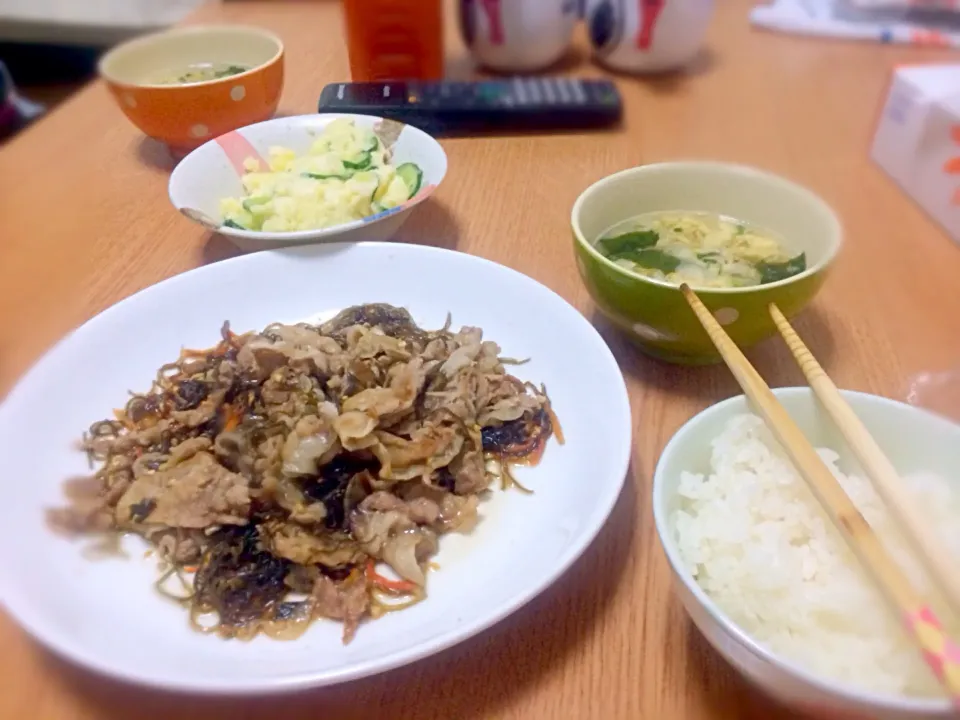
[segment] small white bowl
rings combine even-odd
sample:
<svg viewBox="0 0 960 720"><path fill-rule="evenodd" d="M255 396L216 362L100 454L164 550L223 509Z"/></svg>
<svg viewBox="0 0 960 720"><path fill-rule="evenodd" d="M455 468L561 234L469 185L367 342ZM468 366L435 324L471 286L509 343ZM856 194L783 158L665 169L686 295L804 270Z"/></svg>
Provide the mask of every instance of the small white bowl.
<svg viewBox="0 0 960 720"><path fill-rule="evenodd" d="M336 241L380 241L390 239L409 216L409 211L432 194L447 172L447 158L443 149L434 138L415 127L373 116L328 113L276 118L232 131L207 142L186 156L172 172L169 183L169 197L175 208L192 220L227 237L242 250L258 250L310 243ZM284 232L266 232L243 230L221 225L220 200L227 197L240 197L243 193L240 179L244 160L256 154L266 159L269 147L279 145L293 149L298 155L306 153L314 140L331 121L343 117L352 118L357 126L379 130L382 139L391 138L392 164L416 163L424 173L420 191L404 204L369 217L327 228Z"/></svg>
<svg viewBox="0 0 960 720"><path fill-rule="evenodd" d="M671 566L682 604L710 644L746 678L785 704L811 712L816 717L847 713L885 720L954 717L948 700L910 698L862 691L819 676L802 667L769 651L731 621L697 584L679 553L670 518L677 505L677 488L681 471L708 472L712 439L719 435L730 418L752 410L742 394L709 407L682 426L668 443L657 464L653 484L653 511L659 539ZM878 396L843 390L844 397L901 473L933 472L953 481L960 466L960 425L922 409ZM853 455L807 386L773 390L780 402L816 447L830 447L840 454L840 468L857 471Z"/></svg>

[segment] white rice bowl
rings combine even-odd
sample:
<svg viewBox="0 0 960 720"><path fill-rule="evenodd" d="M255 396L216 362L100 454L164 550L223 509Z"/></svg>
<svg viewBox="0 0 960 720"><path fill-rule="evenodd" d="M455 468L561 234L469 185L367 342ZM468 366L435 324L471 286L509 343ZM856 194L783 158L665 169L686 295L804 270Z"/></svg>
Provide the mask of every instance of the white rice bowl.
<svg viewBox="0 0 960 720"><path fill-rule="evenodd" d="M729 419L712 442L708 474L681 472L668 524L681 559L700 587L736 625L773 653L806 668L810 672L859 689L887 695L943 696L937 682L893 613L758 416L742 413ZM877 531L919 590L929 592L929 582L910 555L868 479L842 473L837 466L838 454L829 448L818 451L873 528ZM945 479L929 472L905 475L903 480L942 539L947 551L960 558L960 496Z"/></svg>

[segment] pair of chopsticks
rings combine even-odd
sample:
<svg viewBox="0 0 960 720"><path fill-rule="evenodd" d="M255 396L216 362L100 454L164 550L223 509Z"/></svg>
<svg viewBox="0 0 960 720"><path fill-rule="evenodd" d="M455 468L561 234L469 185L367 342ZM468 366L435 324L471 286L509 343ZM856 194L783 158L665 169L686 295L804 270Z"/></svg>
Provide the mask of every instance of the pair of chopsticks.
<svg viewBox="0 0 960 720"><path fill-rule="evenodd" d="M770 388L694 292L684 283L681 291L743 390L871 576L900 614L906 628L956 707L960 708L960 648L948 635L933 610L890 556L874 532L809 441L776 398ZM912 498L907 495L893 466L777 306L771 303L769 312L815 394L836 424L891 514L896 518L904 534L955 612L960 606L960 580L940 542L925 522Z"/></svg>

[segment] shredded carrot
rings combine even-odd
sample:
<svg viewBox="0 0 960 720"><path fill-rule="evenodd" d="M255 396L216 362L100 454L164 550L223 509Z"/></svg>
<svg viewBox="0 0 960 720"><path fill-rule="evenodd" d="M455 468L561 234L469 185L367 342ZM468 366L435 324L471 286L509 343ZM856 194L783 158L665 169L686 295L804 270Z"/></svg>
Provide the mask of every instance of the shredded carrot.
<svg viewBox="0 0 960 720"><path fill-rule="evenodd" d="M211 348L203 349L181 348L180 355L180 360L191 358L206 358L207 356L222 357L232 347L236 347L236 343L242 336L228 330L228 340L222 340L215 346Z"/></svg>
<svg viewBox="0 0 960 720"><path fill-rule="evenodd" d="M204 357L211 353L211 350L199 350L193 349L183 348L181 349L180 358L181 360L189 358Z"/></svg>
<svg viewBox="0 0 960 720"><path fill-rule="evenodd" d="M368 562L366 568L366 576L368 580L377 587L388 592L408 594L416 592L419 588L415 583L406 580L396 581L391 580L377 573L375 569L375 561L371 559Z"/></svg>
<svg viewBox="0 0 960 720"><path fill-rule="evenodd" d="M554 435L560 445L564 445L565 443L564 435L558 418L552 408L552 405L547 401L545 408L551 423Z"/></svg>
<svg viewBox="0 0 960 720"><path fill-rule="evenodd" d="M224 431L230 431L238 427L242 418L242 413L237 408L232 405L226 405L225 414L225 420L223 428Z"/></svg>
<svg viewBox="0 0 960 720"><path fill-rule="evenodd" d="M192 573L197 571L199 566L193 565L189 566L185 566L182 568L185 572Z"/></svg>

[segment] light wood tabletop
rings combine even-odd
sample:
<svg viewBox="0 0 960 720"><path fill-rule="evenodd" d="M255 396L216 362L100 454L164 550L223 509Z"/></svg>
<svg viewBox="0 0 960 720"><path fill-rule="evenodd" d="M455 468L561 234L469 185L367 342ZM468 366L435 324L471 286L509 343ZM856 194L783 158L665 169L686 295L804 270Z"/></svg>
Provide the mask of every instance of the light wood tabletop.
<svg viewBox="0 0 960 720"><path fill-rule="evenodd" d="M952 367L960 357L960 250L867 158L871 133L891 69L898 63L943 60L947 51L803 39L754 31L748 25L749 0L721 2L709 36L709 51L689 74L655 79L619 78L625 102L625 126L616 132L511 138L444 140L451 170L433 199L416 211L396 241L432 244L482 256L519 270L558 292L600 326L627 378L634 415L635 450L627 485L603 531L578 563L539 598L492 629L440 655L380 676L291 697L240 701L175 697L119 685L70 667L36 646L11 621L0 616L0 718L15 720L222 720L408 718L444 720L482 718L791 718L740 680L693 629L671 588L668 567L656 540L649 500L652 472L661 449L685 419L738 390L725 368L678 368L643 358L598 319L574 265L568 221L574 198L595 179L631 165L680 158L710 158L754 164L809 185L836 209L846 226L846 247L823 291L795 325L840 386L904 399L914 377ZM53 341L113 303L176 273L236 255L232 246L181 217L167 202L168 157L125 120L101 83L93 83L0 150L0 397ZM241 22L273 29L287 44L287 77L280 111L290 114L313 113L322 85L349 76L337 1L275 1L208 4L189 20ZM803 383L785 345L772 340L749 354L772 386ZM582 37L564 72L599 75L587 58ZM450 23L451 73L470 72Z"/></svg>

